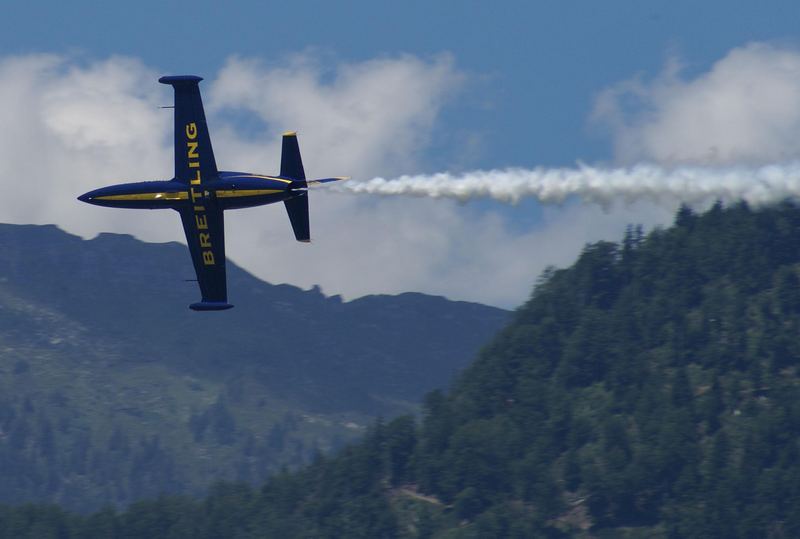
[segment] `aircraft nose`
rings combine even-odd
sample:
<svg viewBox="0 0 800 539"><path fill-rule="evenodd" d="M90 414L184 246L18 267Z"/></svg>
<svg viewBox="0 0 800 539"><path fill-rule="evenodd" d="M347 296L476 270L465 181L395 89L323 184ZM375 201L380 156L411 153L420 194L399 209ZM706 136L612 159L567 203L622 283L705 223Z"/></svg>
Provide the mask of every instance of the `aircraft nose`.
<svg viewBox="0 0 800 539"><path fill-rule="evenodd" d="M100 194L97 189L85 193L76 198L80 201L91 204L95 204L96 197Z"/></svg>

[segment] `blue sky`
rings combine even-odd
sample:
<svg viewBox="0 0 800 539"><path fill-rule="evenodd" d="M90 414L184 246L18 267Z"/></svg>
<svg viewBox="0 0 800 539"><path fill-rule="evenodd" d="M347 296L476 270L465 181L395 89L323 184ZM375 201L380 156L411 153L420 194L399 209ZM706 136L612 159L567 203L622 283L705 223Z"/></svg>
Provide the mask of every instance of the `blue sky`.
<svg viewBox="0 0 800 539"><path fill-rule="evenodd" d="M293 58L313 59L320 88L341 76L342 66L364 66L377 61L397 62L411 58L426 78L437 70L445 80L427 106L434 111L419 119L425 142L410 148L407 162L401 152L385 162L388 175L512 167L571 166L577 162L608 163L618 162L620 137L607 123L590 121L598 106L598 95L628 80L655 81L675 57L681 61L680 80L690 81L701 76L732 51L755 42L793 50L797 43L800 6L797 2L663 1L627 1L499 2L236 2L9 2L0 21L0 57L29 58L39 53L59 55L59 71L87 69L117 57L132 59L154 73L194 73L207 77L208 102L219 103L210 118L228 118L222 130L267 131L271 116L240 105L248 99L230 82L237 72L231 59L258 63L262 74L293 66ZM669 212L654 215L646 208L623 209L616 217L568 205L547 209L527 200L514 207L486 201L453 206L426 202L414 211L426 214L440 212L464 220L486 220L480 228L497 226L511 241L532 233L541 241L528 247L558 254L537 256L528 273L520 269L504 293L473 293L480 285L465 275L458 288L430 279L438 270L432 267L411 280L376 279L363 291L339 281L323 282L324 291L353 297L366 292L398 292L410 288L507 306L520 302L545 263L566 264L584 242L605 234L615 240L627 220L641 218L648 226L664 221ZM292 282L292 271L271 275L259 260L240 251L229 255L263 278ZM87 237L102 230L125 231L126 221L112 220L81 227L54 221ZM459 248L448 247L451 257L436 264L469 265L471 251L465 235ZM133 229L143 239L180 239L177 235L165 237ZM312 272L294 281L303 287L315 284ZM153 92L164 101L170 96L153 81ZM222 137L221 152L236 145ZM380 174L379 163L363 170ZM319 174L348 174L349 170L325 171ZM576 226L592 229L595 233L577 233ZM216 82L227 79L227 95Z"/></svg>
<svg viewBox="0 0 800 539"><path fill-rule="evenodd" d="M660 70L668 54L679 54L689 73L705 69L731 49L751 41L797 41L800 4L792 1L749 2L718 0L703 1L530 1L486 2L459 1L395 3L302 1L294 2L197 2L15 2L0 21L0 51L6 54L37 52L71 52L89 58L123 55L137 57L163 72L215 74L230 55L257 57L270 62L307 49L336 59L361 61L405 52L425 57L449 51L458 66L472 77L463 93L445 111L443 133L462 130L481 134L484 147L471 166L485 168L509 166L568 165L579 159L591 161L610 159L609 140L586 125L597 91L640 72L652 76ZM429 167L450 165L431 154Z"/></svg>

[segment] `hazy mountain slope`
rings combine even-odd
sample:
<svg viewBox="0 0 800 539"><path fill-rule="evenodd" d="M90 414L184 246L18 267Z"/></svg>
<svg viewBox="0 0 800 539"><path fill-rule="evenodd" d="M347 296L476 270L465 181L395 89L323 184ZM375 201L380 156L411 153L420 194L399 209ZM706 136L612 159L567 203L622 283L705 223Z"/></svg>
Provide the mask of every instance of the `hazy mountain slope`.
<svg viewBox="0 0 800 539"><path fill-rule="evenodd" d="M186 247L176 244L145 244L127 236L104 234L87 242L52 227L0 225L0 374L0 501L53 500L84 510L109 501L121 503L163 491L198 492L216 478L258 480L284 465L296 465L359 434L371 418L408 411L425 391L446 385L452 376L508 318L500 309L417 294L366 297L351 302L286 285L268 285L229 264L230 295L240 299L235 310L219 313L194 313L185 306L197 298L196 284L182 281L193 274Z"/></svg>

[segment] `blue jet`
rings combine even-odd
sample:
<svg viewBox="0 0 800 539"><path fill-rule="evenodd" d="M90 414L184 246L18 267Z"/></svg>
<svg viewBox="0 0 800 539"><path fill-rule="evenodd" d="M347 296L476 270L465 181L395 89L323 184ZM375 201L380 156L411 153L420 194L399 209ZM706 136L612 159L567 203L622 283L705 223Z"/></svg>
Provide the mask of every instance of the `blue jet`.
<svg viewBox="0 0 800 539"><path fill-rule="evenodd" d="M223 310L233 307L227 300L224 236L224 211L281 202L285 205L296 239L301 242L310 242L308 199L308 185L347 179L340 177L306 180L296 134L290 131L283 135L280 173L276 176L260 175L241 172L219 171L215 161L199 89L200 76L166 76L159 79L160 83L171 85L175 91L174 124L175 176L170 180L118 184L94 190L81 195L78 200L100 206L145 209L174 209L180 215L203 300L188 306L195 311Z"/></svg>

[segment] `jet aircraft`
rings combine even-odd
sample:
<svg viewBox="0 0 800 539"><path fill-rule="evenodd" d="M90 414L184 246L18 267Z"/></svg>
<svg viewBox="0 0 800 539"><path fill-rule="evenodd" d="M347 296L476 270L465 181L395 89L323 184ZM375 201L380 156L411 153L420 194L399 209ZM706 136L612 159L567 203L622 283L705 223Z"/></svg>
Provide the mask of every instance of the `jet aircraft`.
<svg viewBox="0 0 800 539"><path fill-rule="evenodd" d="M175 95L174 114L174 179L163 181L149 181L114 185L90 191L77 198L81 201L106 207L150 209L174 209L180 215L202 296L201 301L188 306L195 311L223 310L233 307L227 300L224 236L224 211L281 202L285 205L296 239L302 242L310 242L308 199L308 186L345 179L341 177L306 180L296 133L283 133L280 173L275 176L217 170L199 89L200 76L162 76L158 82L173 86Z"/></svg>

